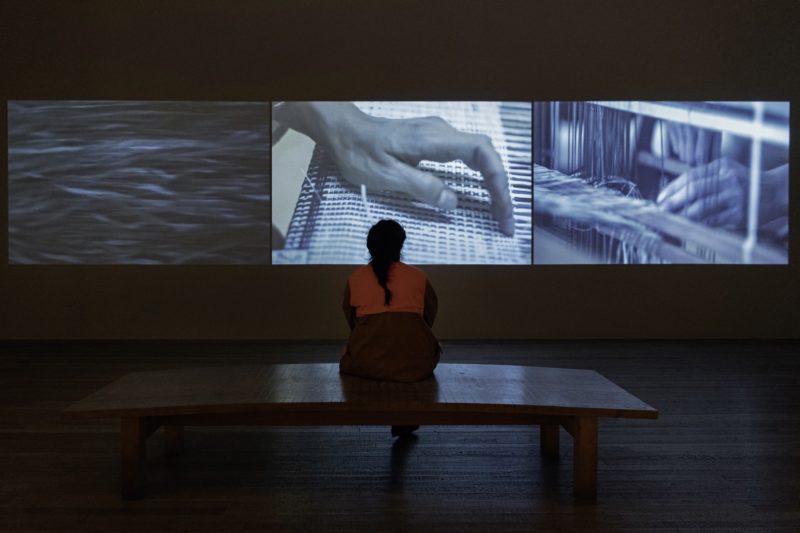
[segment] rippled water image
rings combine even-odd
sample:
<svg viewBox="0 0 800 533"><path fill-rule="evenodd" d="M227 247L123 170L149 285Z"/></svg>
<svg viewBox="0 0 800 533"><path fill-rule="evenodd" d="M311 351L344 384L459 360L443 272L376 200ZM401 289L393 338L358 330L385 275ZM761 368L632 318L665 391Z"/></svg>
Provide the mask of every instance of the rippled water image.
<svg viewBox="0 0 800 533"><path fill-rule="evenodd" d="M12 101L8 103L9 263L24 264L262 264L268 263L270 232L269 134L268 103L100 101Z"/></svg>

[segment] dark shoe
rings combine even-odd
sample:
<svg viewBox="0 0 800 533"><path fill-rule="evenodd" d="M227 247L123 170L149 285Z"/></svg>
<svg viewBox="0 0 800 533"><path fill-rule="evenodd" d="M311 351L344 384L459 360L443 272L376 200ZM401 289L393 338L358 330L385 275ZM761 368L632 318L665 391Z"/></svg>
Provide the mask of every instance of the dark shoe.
<svg viewBox="0 0 800 533"><path fill-rule="evenodd" d="M392 437L407 437L412 435L415 430L419 429L420 425L416 425L412 426L391 426L391 433Z"/></svg>

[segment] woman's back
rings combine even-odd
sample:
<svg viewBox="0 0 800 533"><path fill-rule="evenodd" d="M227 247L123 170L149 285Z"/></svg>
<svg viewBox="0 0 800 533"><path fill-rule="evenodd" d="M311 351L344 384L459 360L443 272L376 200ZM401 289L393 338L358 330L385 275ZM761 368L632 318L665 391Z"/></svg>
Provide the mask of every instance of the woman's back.
<svg viewBox="0 0 800 533"><path fill-rule="evenodd" d="M355 270L349 277L343 301L343 311L352 330L339 365L342 372L368 378L395 381L416 381L430 376L439 359L439 344L431 330L437 309L437 297L424 272L397 260L405 235L398 223L391 221L380 221L370 232L368 243L373 259L371 263ZM392 232L384 239L381 231Z"/></svg>
<svg viewBox="0 0 800 533"><path fill-rule="evenodd" d="M397 261L389 266L388 287L393 295L389 304L385 304L385 298L384 289L378 284L375 273L370 265L366 265L354 271L350 276L348 280L350 291L350 302L356 310L357 316L363 316L385 312L414 312L421 315L424 310L427 277L424 272L417 268Z"/></svg>

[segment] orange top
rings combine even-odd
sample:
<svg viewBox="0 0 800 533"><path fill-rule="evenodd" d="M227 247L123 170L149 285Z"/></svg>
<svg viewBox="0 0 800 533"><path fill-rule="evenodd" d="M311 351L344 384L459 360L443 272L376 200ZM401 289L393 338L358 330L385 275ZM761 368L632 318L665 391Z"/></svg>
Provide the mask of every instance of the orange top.
<svg viewBox="0 0 800 533"><path fill-rule="evenodd" d="M387 285L392 294L392 299L388 306L384 304L385 296L384 290L379 284L370 264L357 269L349 276L350 304L356 311L356 317L388 312L412 312L423 316L425 308L425 294L427 282L426 274L422 270L398 261L392 264L389 268Z"/></svg>

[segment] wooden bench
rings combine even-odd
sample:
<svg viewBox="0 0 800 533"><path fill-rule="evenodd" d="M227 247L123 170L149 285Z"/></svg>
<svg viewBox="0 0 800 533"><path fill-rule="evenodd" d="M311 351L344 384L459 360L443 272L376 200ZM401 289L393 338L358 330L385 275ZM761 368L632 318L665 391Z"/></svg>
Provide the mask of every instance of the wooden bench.
<svg viewBox="0 0 800 533"><path fill-rule="evenodd" d="M145 440L158 428L164 426L166 454L182 453L184 426L274 425L279 426L306 425L540 425L541 455L549 460L559 458L559 427L563 427L574 438L574 494L579 499L596 500L597 486L598 417L657 418L659 412L592 370L473 364L439 364L433 378L415 383L382 382L340 375L337 364L290 364L279 365L197 368L128 374L68 408L64 413L73 418L121 418L121 475L123 499L136 499L145 495Z"/></svg>

